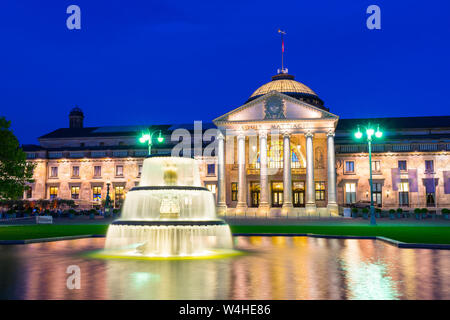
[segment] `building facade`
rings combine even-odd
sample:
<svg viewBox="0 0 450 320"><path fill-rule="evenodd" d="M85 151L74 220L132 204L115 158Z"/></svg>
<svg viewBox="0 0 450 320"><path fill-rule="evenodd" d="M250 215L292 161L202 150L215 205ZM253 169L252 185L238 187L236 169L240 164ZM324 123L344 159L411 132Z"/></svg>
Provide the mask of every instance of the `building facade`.
<svg viewBox="0 0 450 320"><path fill-rule="evenodd" d="M189 135L187 143L191 152L182 154L198 158L203 184L216 194L218 212L223 215L269 216L326 215L338 215L341 207L370 201L369 165L373 172L374 199L377 206L385 209L400 208L410 209L427 207L439 211L450 206L450 116L427 117L360 119L341 119L329 110L315 92L289 75L281 73L256 90L243 105L208 123L183 125L122 126L108 127L83 127L84 113L76 107L69 114L69 128L61 128L39 138L39 145L23 145L29 160L35 163L34 182L23 197L30 200L59 198L72 199L82 208L100 206L108 191L116 207L120 207L128 191L138 184L143 162L148 153L147 147L137 140L144 131L156 132L165 138L162 143L153 142L152 154L168 154L180 145L179 131ZM354 139L353 134L358 126L369 125L382 127L383 137L372 144L372 163L369 164L367 144Z"/></svg>

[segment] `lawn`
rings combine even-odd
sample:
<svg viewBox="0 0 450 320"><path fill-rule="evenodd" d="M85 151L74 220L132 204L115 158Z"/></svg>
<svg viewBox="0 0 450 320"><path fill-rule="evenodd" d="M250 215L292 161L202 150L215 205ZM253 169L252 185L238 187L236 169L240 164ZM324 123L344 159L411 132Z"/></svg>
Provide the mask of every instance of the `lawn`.
<svg viewBox="0 0 450 320"><path fill-rule="evenodd" d="M450 244L450 227L444 226L337 226L307 226L297 225L265 226L235 225L231 227L233 233L310 233L324 235L340 235L363 236L381 236L404 242L413 243L421 243ZM0 240L18 240L78 235L106 234L108 225L94 225L86 224L84 225L40 225L18 226L8 226L0 227Z"/></svg>
<svg viewBox="0 0 450 320"><path fill-rule="evenodd" d="M46 238L66 236L101 234L105 234L109 225L89 224L83 225L37 225L15 226L4 226L0 227L0 240L22 240L29 239Z"/></svg>

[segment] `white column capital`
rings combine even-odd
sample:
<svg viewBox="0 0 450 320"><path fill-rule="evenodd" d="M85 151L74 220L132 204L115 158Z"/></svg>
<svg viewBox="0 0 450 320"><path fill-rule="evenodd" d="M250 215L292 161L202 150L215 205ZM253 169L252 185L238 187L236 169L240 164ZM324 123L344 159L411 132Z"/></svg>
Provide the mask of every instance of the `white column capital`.
<svg viewBox="0 0 450 320"><path fill-rule="evenodd" d="M268 134L268 131L266 130L259 130L258 133L259 137L262 138L267 138Z"/></svg>
<svg viewBox="0 0 450 320"><path fill-rule="evenodd" d="M335 132L333 130L329 130L327 133L327 137L331 137L329 136L334 137L335 136Z"/></svg>
<svg viewBox="0 0 450 320"><path fill-rule="evenodd" d="M291 132L289 131L283 131L282 133L283 137L290 137L291 136Z"/></svg>
<svg viewBox="0 0 450 320"><path fill-rule="evenodd" d="M245 139L246 136L245 136L244 132L239 132L237 136L237 138L238 140L243 139Z"/></svg>
<svg viewBox="0 0 450 320"><path fill-rule="evenodd" d="M307 138L310 137L312 138L314 135L315 134L310 131L309 131L305 133L305 135Z"/></svg>
<svg viewBox="0 0 450 320"><path fill-rule="evenodd" d="M225 135L219 130L218 131L217 136L216 136L218 140L223 140L225 139Z"/></svg>

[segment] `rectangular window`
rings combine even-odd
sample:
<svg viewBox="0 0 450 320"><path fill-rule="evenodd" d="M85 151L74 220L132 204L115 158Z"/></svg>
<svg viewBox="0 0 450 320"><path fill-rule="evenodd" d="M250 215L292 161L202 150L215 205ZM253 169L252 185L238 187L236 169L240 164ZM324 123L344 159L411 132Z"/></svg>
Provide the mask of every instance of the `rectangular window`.
<svg viewBox="0 0 450 320"><path fill-rule="evenodd" d="M116 168L115 175L119 177L122 176L123 176L123 166L121 165L117 165Z"/></svg>
<svg viewBox="0 0 450 320"><path fill-rule="evenodd" d="M345 173L354 173L354 161L345 161Z"/></svg>
<svg viewBox="0 0 450 320"><path fill-rule="evenodd" d="M325 182L316 182L315 185L315 196L316 200L325 200Z"/></svg>
<svg viewBox="0 0 450 320"><path fill-rule="evenodd" d="M428 173L433 173L434 171L434 161L432 160L425 160L425 172Z"/></svg>
<svg viewBox="0 0 450 320"><path fill-rule="evenodd" d="M210 175L215 175L215 164L207 164L207 175L212 176Z"/></svg>
<svg viewBox="0 0 450 320"><path fill-rule="evenodd" d="M356 202L356 183L346 183L345 186L345 198L346 204L352 204Z"/></svg>
<svg viewBox="0 0 450 320"><path fill-rule="evenodd" d="M433 192L427 192L426 195L426 205L430 207L434 207L435 205L435 193Z"/></svg>
<svg viewBox="0 0 450 320"><path fill-rule="evenodd" d="M407 169L407 161L405 160L402 160L398 161L398 167L400 171L406 171Z"/></svg>
<svg viewBox="0 0 450 320"><path fill-rule="evenodd" d="M231 200L233 201L237 201L238 195L237 197L238 193L238 184L236 183L232 183L231 186Z"/></svg>
<svg viewBox="0 0 450 320"><path fill-rule="evenodd" d="M373 183L373 197L375 205L376 205L379 207L383 206L382 205L382 184L380 183Z"/></svg>
<svg viewBox="0 0 450 320"><path fill-rule="evenodd" d="M95 187L93 187L93 201L95 201L100 202L101 200L101 187L97 186Z"/></svg>
<svg viewBox="0 0 450 320"><path fill-rule="evenodd" d="M408 206L409 204L409 186L408 182L400 182L398 186L399 194L399 205L402 206Z"/></svg>
<svg viewBox="0 0 450 320"><path fill-rule="evenodd" d="M32 198L32 188L30 187L26 189L26 198L28 199Z"/></svg>
<svg viewBox="0 0 450 320"><path fill-rule="evenodd" d="M58 167L51 167L50 173L50 177L58 177Z"/></svg>
<svg viewBox="0 0 450 320"><path fill-rule="evenodd" d="M50 193L50 199L54 199L57 198L58 194L58 187L50 187L49 191Z"/></svg>
<svg viewBox="0 0 450 320"><path fill-rule="evenodd" d="M74 199L79 199L79 197L80 187L78 186L72 186L71 189L71 198Z"/></svg>
<svg viewBox="0 0 450 320"><path fill-rule="evenodd" d="M114 188L115 194L114 193L115 199L115 206L116 208L120 207L125 197L124 191L124 187L122 186L117 186Z"/></svg>
<svg viewBox="0 0 450 320"><path fill-rule="evenodd" d="M143 165L138 165L138 176L141 176L142 172Z"/></svg>
<svg viewBox="0 0 450 320"><path fill-rule="evenodd" d="M101 177L101 166L94 166L94 177Z"/></svg>
<svg viewBox="0 0 450 320"><path fill-rule="evenodd" d="M79 177L79 166L73 166L72 169L72 177Z"/></svg>
<svg viewBox="0 0 450 320"><path fill-rule="evenodd" d="M376 160L377 161L372 161L372 171L375 173L377 173L381 171L380 161Z"/></svg>
<svg viewBox="0 0 450 320"><path fill-rule="evenodd" d="M206 184L206 188L210 191L215 194L216 192L216 185L214 184Z"/></svg>

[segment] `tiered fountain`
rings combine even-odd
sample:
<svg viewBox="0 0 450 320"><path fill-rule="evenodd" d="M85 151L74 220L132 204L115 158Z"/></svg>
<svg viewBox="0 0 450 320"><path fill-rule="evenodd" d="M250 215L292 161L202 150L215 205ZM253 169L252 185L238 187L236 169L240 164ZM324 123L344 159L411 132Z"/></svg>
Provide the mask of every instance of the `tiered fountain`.
<svg viewBox="0 0 450 320"><path fill-rule="evenodd" d="M197 163L194 159L165 156L154 156L148 158L144 161L141 181L139 185L131 189L127 196L122 208L121 218L113 222L109 227L107 234L105 249L118 255L129 256L164 257L205 256L214 254L219 250L232 250L232 238L229 226L216 216L214 196L208 189L201 186L200 176Z"/></svg>

